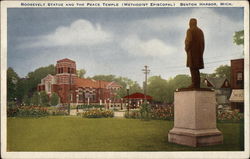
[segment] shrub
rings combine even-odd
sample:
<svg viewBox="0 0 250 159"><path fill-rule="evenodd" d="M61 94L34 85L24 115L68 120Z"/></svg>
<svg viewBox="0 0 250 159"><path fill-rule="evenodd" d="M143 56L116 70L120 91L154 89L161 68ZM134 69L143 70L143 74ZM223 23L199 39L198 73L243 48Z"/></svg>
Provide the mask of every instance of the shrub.
<svg viewBox="0 0 250 159"><path fill-rule="evenodd" d="M92 109L93 110L89 110L82 113L80 113L76 114L79 115L83 117L90 118L105 118L114 117L114 112L110 110L106 110Z"/></svg>
<svg viewBox="0 0 250 159"><path fill-rule="evenodd" d="M140 111L136 110L132 110L128 112L127 110L125 113L125 118L130 118L137 119L141 119L141 115Z"/></svg>
<svg viewBox="0 0 250 159"><path fill-rule="evenodd" d="M174 107L172 106L168 106L166 107L159 107L152 109L151 114L151 118L154 119L169 120L173 120L174 118Z"/></svg>
<svg viewBox="0 0 250 159"><path fill-rule="evenodd" d="M47 108L45 108L38 106L20 106L22 107L11 108L7 109L7 116L10 117L41 117L49 115L48 110L47 112Z"/></svg>
<svg viewBox="0 0 250 159"><path fill-rule="evenodd" d="M58 104L59 102L59 97L57 93L53 92L51 96L50 101L51 105L54 106Z"/></svg>

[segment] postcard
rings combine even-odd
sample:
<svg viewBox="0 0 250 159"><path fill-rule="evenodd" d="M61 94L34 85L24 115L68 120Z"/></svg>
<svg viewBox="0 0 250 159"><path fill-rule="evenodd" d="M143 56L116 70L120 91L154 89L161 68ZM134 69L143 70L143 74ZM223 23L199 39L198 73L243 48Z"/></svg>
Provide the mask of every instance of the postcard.
<svg viewBox="0 0 250 159"><path fill-rule="evenodd" d="M75 1L1 1L1 153L3 158L249 158L249 3L245 1Z"/></svg>

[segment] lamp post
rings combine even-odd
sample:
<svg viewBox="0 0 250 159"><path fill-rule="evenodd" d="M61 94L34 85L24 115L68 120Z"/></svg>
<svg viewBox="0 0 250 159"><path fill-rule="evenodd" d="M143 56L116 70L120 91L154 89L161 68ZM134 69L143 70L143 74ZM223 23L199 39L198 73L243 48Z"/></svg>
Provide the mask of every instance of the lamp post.
<svg viewBox="0 0 250 159"><path fill-rule="evenodd" d="M129 98L129 86L128 84L126 88L127 90L127 94L128 100L128 104L127 109L129 114L129 101L130 103Z"/></svg>
<svg viewBox="0 0 250 159"><path fill-rule="evenodd" d="M123 106L122 108L123 103L123 99L121 99L121 110L123 110Z"/></svg>

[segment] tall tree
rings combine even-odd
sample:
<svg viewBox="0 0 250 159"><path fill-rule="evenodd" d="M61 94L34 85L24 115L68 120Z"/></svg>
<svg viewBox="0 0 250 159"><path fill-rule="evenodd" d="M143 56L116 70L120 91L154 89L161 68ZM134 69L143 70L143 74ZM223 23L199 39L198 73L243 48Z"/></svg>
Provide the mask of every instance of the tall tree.
<svg viewBox="0 0 250 159"><path fill-rule="evenodd" d="M147 91L150 96L152 96L155 101L163 102L167 102L167 93L168 89L167 85L167 81L161 78L161 76L153 76L149 78L148 81Z"/></svg>
<svg viewBox="0 0 250 159"><path fill-rule="evenodd" d="M43 106L49 106L49 97L45 91L41 91L40 94L40 104Z"/></svg>
<svg viewBox="0 0 250 159"><path fill-rule="evenodd" d="M219 67L215 69L215 76L218 77L224 77L228 79L229 81L231 77L231 67L227 65L222 65L220 66Z"/></svg>
<svg viewBox="0 0 250 159"><path fill-rule="evenodd" d="M244 30L239 31L235 32L233 38L233 42L237 45L244 45Z"/></svg>
<svg viewBox="0 0 250 159"><path fill-rule="evenodd" d="M15 71L14 72L13 68L9 67L7 70L7 101L12 101L16 100L17 96L17 84L20 78L19 77Z"/></svg>
<svg viewBox="0 0 250 159"><path fill-rule="evenodd" d="M41 105L40 104L40 96L38 92L34 92L34 93L31 99L31 104L37 106Z"/></svg>
<svg viewBox="0 0 250 159"><path fill-rule="evenodd" d="M53 65L48 65L50 66L42 67L41 67L32 72L29 72L27 76L26 77L19 80L17 88L18 91L17 92L19 100L22 101L24 96L24 95L28 95L30 97L33 95L36 90L37 86L41 81L41 79L45 77L49 74L55 75L55 66Z"/></svg>
<svg viewBox="0 0 250 159"><path fill-rule="evenodd" d="M77 76L80 78L84 78L85 73L86 75L86 70L84 69L80 69L78 70L77 71Z"/></svg>
<svg viewBox="0 0 250 159"><path fill-rule="evenodd" d="M59 102L59 97L57 93L53 92L51 96L50 101L51 105L54 106L58 104Z"/></svg>

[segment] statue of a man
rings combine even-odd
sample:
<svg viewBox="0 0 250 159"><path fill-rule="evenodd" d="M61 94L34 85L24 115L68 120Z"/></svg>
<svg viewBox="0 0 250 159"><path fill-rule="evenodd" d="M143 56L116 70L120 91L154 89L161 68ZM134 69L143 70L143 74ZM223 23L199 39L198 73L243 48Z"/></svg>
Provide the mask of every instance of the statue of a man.
<svg viewBox="0 0 250 159"><path fill-rule="evenodd" d="M189 20L189 29L187 30L185 42L185 50L187 54L187 67L191 68L190 69L192 80L192 84L188 87L191 88L200 88L200 74L199 69L203 69L204 67L203 56L205 41L204 43L204 38L203 31L199 28L197 26L197 20L193 18Z"/></svg>

